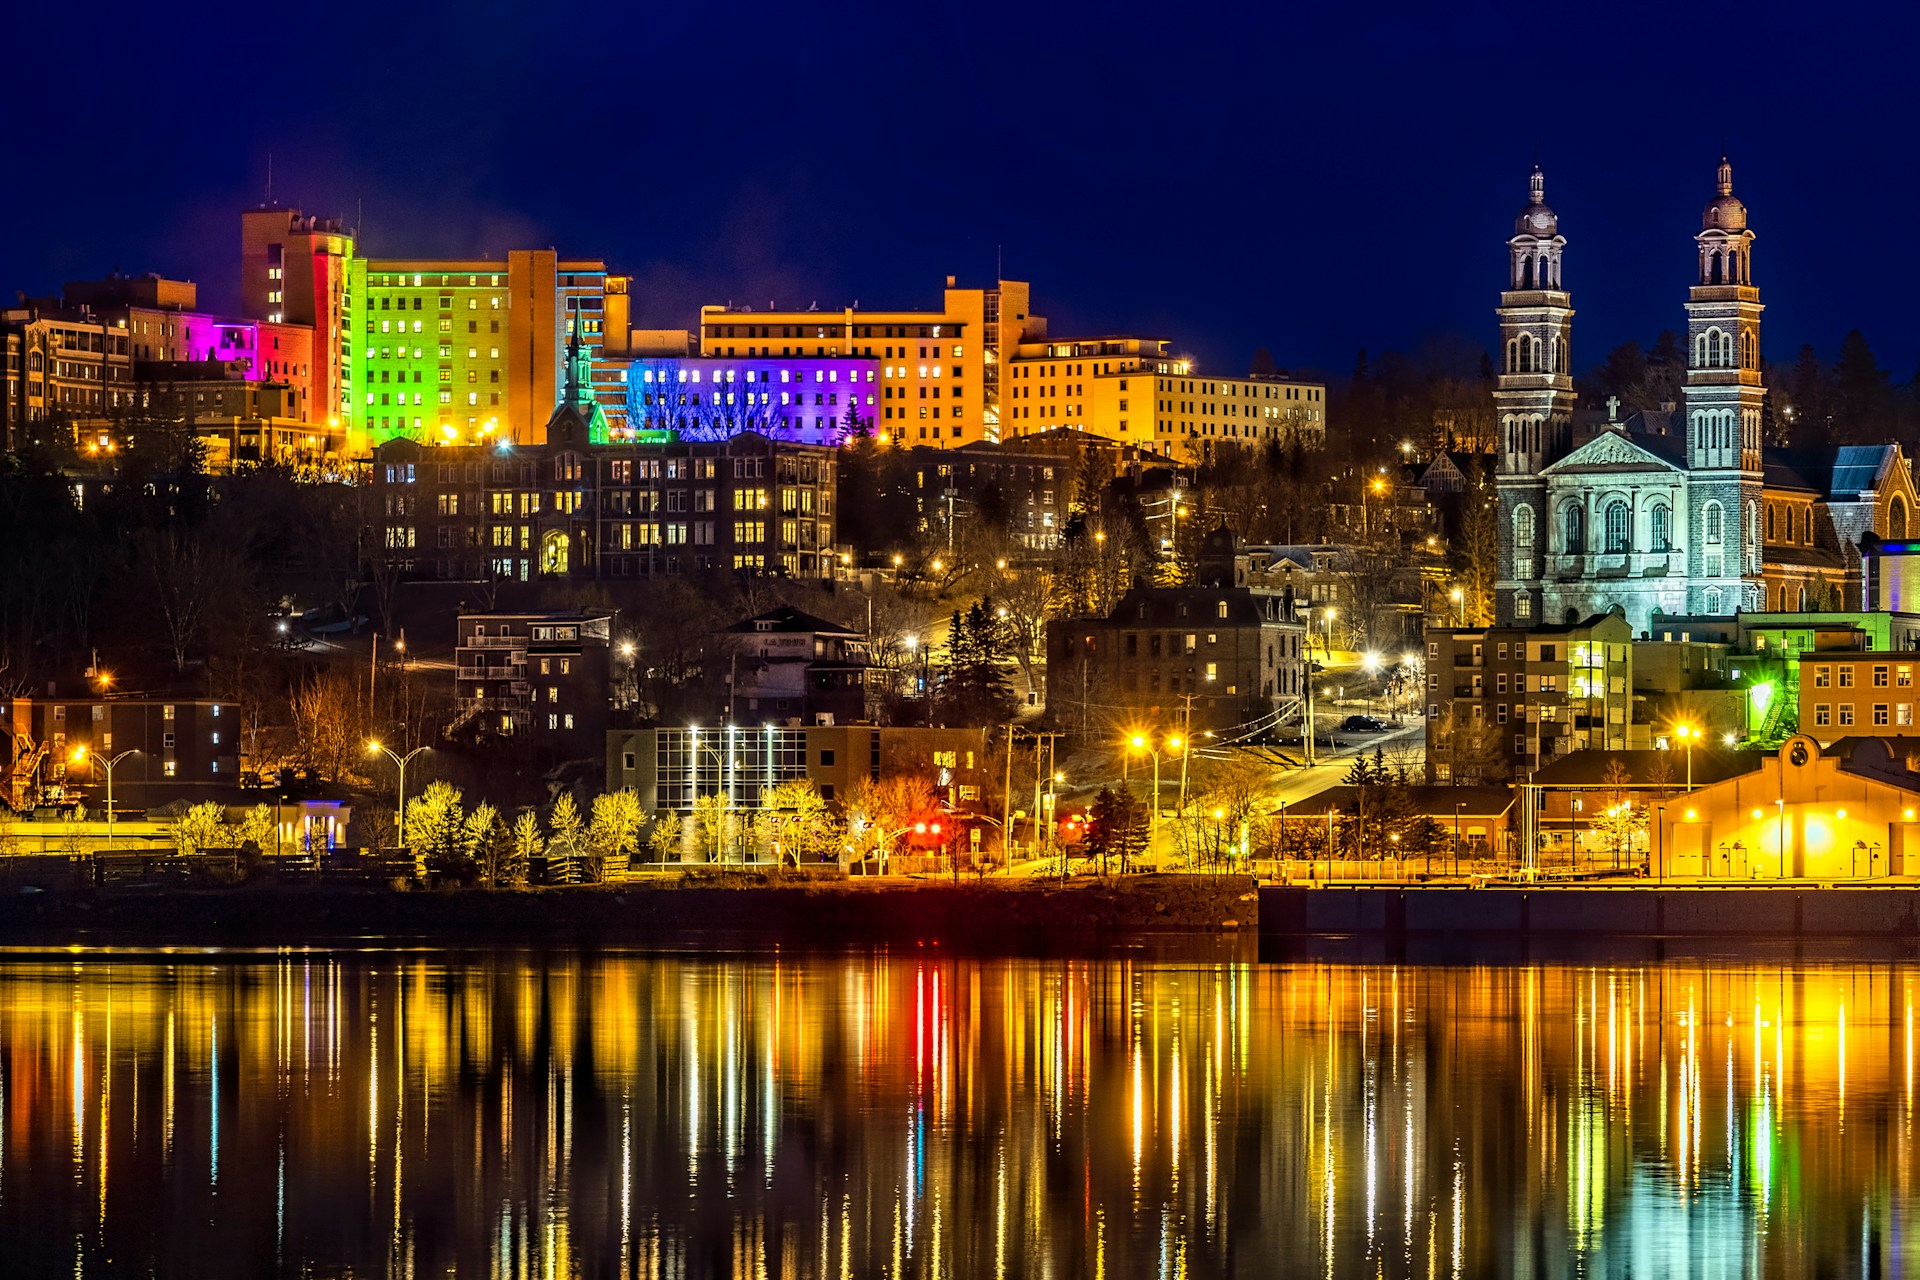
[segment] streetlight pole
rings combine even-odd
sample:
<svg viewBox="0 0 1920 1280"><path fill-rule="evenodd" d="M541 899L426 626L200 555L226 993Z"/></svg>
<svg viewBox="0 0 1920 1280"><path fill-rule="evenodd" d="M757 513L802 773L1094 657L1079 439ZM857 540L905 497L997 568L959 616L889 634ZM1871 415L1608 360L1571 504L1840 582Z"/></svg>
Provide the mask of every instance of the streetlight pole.
<svg viewBox="0 0 1920 1280"><path fill-rule="evenodd" d="M106 805L107 841L109 852L114 848L114 834L115 812L113 792L113 772L116 765L128 756L141 753L139 748L129 748L110 757L91 756L92 760L100 762L105 771L106 783ZM88 748L83 746L76 749L72 758L77 763L89 759Z"/></svg>
<svg viewBox="0 0 1920 1280"><path fill-rule="evenodd" d="M398 775L398 807L396 813L396 834L398 848L406 846L404 824L405 778L406 765L416 756L432 748L423 745L401 755L386 747L377 740L370 740L367 745L369 754L383 754L396 764Z"/></svg>
<svg viewBox="0 0 1920 1280"><path fill-rule="evenodd" d="M1702 732L1698 727L1686 724L1675 726L1674 732L1684 743L1686 758L1686 791L1690 793L1693 789L1692 774L1692 754L1694 742L1701 738Z"/></svg>

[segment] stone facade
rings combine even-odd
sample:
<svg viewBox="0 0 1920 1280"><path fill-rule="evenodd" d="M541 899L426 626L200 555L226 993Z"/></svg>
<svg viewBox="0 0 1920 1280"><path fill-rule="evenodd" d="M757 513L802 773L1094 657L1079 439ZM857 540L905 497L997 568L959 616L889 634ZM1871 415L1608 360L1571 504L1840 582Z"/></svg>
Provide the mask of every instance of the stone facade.
<svg viewBox="0 0 1920 1280"><path fill-rule="evenodd" d="M1537 169L1510 244L1510 278L1498 308L1503 350L1495 396L1502 442L1497 475L1501 531L1495 614L1502 625L1562 624L1614 609L1623 613L1636 636L1650 634L1661 615L1722 615L1765 608L1858 607L1861 591L1860 538L1906 524L1914 486L1895 445L1793 452L1764 448L1759 328L1762 306L1752 272L1752 232L1724 159L1696 241L1699 267L1687 304L1689 354L1682 404L1645 408L1620 421L1612 404L1604 421L1582 429L1569 368L1571 301L1561 275L1564 242Z"/></svg>

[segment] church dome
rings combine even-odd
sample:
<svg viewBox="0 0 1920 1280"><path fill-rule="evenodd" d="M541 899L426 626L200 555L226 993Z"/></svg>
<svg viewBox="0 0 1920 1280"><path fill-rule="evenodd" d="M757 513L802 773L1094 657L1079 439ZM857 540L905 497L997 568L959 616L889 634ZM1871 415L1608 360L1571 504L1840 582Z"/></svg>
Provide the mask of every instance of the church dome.
<svg viewBox="0 0 1920 1280"><path fill-rule="evenodd" d="M1549 239L1557 234L1557 215L1544 201L1544 176L1537 165L1531 174L1529 202L1516 218L1515 233Z"/></svg>
<svg viewBox="0 0 1920 1280"><path fill-rule="evenodd" d="M1718 170L1718 194L1707 205L1703 213L1703 229L1741 232L1747 229L1748 214L1745 204L1732 193L1731 168L1724 156Z"/></svg>

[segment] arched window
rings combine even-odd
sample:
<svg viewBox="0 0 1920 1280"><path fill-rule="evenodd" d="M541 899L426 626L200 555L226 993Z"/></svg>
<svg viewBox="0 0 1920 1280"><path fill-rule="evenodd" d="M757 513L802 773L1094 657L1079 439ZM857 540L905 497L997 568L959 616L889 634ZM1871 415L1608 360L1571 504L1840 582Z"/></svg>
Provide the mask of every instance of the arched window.
<svg viewBox="0 0 1920 1280"><path fill-rule="evenodd" d="M1584 512L1578 501L1570 501L1563 508L1563 541L1565 554L1575 555L1584 553Z"/></svg>
<svg viewBox="0 0 1920 1280"><path fill-rule="evenodd" d="M1719 285L1722 281L1722 261L1720 253L1716 251L1709 256L1709 283Z"/></svg>
<svg viewBox="0 0 1920 1280"><path fill-rule="evenodd" d="M1532 552L1535 530L1535 517L1533 508L1529 505L1521 505L1515 508L1513 515L1513 540L1516 551Z"/></svg>
<svg viewBox="0 0 1920 1280"><path fill-rule="evenodd" d="M1806 612L1808 607L1808 592L1807 588L1804 584L1800 586L1798 593L1798 611L1802 612Z"/></svg>
<svg viewBox="0 0 1920 1280"><path fill-rule="evenodd" d="M1766 537L1770 541L1775 539L1775 504L1769 503L1766 508Z"/></svg>
<svg viewBox="0 0 1920 1280"><path fill-rule="evenodd" d="M1715 545L1722 543L1724 530L1723 517L1723 509L1718 502L1709 502L1703 510L1703 543Z"/></svg>
<svg viewBox="0 0 1920 1280"><path fill-rule="evenodd" d="M1899 540L1907 538L1907 509L1903 498L1895 494L1889 506L1888 523L1888 538Z"/></svg>
<svg viewBox="0 0 1920 1280"><path fill-rule="evenodd" d="M1750 571L1758 571L1761 563L1759 549L1759 522L1758 501L1750 500L1747 507L1746 534L1745 541L1748 557L1748 567Z"/></svg>
<svg viewBox="0 0 1920 1280"><path fill-rule="evenodd" d="M1534 286L1534 263L1531 255L1522 258L1521 273L1519 287L1523 290L1531 290Z"/></svg>
<svg viewBox="0 0 1920 1280"><path fill-rule="evenodd" d="M1710 615L1721 613L1723 608L1723 593L1719 587L1708 587L1704 593L1704 612Z"/></svg>
<svg viewBox="0 0 1920 1280"><path fill-rule="evenodd" d="M1657 503L1652 506L1650 514L1651 538L1651 549L1657 553L1664 553L1671 550L1671 508L1664 503Z"/></svg>
<svg viewBox="0 0 1920 1280"><path fill-rule="evenodd" d="M1624 554L1630 550L1629 510L1625 500L1615 500L1607 505L1604 515L1605 523L1605 550L1611 554Z"/></svg>

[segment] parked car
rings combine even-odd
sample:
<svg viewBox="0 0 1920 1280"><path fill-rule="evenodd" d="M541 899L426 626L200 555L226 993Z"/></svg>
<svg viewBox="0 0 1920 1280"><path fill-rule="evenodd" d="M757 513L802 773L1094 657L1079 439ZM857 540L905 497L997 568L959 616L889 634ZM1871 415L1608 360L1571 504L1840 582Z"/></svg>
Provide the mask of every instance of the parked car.
<svg viewBox="0 0 1920 1280"><path fill-rule="evenodd" d="M1341 731L1351 733L1368 733L1383 732L1387 727L1377 719L1362 714L1354 714L1347 717L1341 725Z"/></svg>

